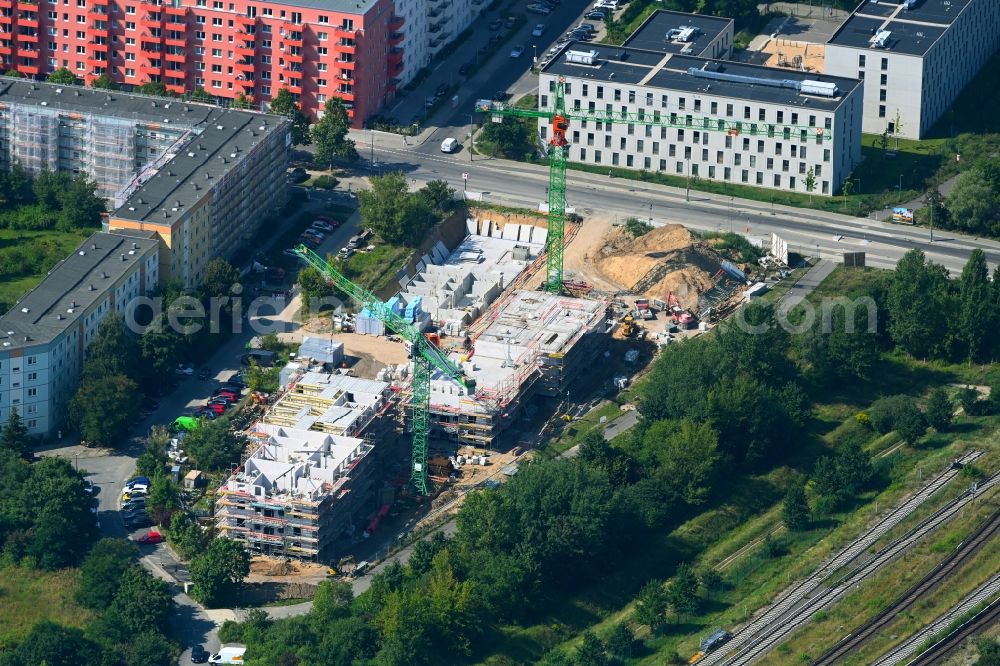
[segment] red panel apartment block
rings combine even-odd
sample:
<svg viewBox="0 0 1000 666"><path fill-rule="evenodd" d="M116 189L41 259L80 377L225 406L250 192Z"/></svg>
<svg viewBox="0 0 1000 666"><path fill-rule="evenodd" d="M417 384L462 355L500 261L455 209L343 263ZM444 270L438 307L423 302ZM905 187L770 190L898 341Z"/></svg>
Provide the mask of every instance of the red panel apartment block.
<svg viewBox="0 0 1000 666"><path fill-rule="evenodd" d="M283 87L295 94L305 112L314 118L330 97L342 98L356 126L383 107L395 92L394 78L402 71L401 33L403 20L393 14L393 0L299 0L255 2L244 0L168 0L167 4L142 0L0 0L0 71L16 69L26 76L43 78L56 68L65 67L88 84L103 73L127 90L149 82L161 82L173 93L193 92L199 86L215 97L232 100L243 94L258 104L269 101Z"/></svg>

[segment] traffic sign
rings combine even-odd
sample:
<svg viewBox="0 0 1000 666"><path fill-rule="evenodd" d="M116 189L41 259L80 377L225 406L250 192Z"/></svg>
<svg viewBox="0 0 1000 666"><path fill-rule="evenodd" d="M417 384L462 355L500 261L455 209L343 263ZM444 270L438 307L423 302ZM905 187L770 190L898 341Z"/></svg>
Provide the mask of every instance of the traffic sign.
<svg viewBox="0 0 1000 666"><path fill-rule="evenodd" d="M464 171L462 175L463 181L467 182L469 177L469 173Z"/></svg>

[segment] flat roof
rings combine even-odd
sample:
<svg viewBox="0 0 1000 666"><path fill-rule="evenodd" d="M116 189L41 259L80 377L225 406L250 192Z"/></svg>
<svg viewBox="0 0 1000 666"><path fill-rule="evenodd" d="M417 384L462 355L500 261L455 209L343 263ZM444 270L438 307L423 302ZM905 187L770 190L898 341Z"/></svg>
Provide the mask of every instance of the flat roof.
<svg viewBox="0 0 1000 666"><path fill-rule="evenodd" d="M40 284L19 300L14 307L0 318L0 352L49 343L65 331L78 323L79 318L95 303L106 296L108 287L135 270L136 265L149 249L158 246L159 241L153 232L96 232L79 245L77 249L53 268Z"/></svg>
<svg viewBox="0 0 1000 666"><path fill-rule="evenodd" d="M880 0L876 3L865 0L856 8L851 16L840 26L827 43L835 45L916 56L923 56L949 28L973 0L918 0L909 7L903 0ZM876 47L873 43L874 35L883 30L891 32L883 47Z"/></svg>
<svg viewBox="0 0 1000 666"><path fill-rule="evenodd" d="M237 166L248 153L271 133L287 127L288 121L283 117L239 111L215 109L203 124L195 128L182 146L176 146L176 155L170 159L151 177L130 195L123 205L112 213L112 217L156 224L168 225L189 206L197 202L222 177Z"/></svg>
<svg viewBox="0 0 1000 666"><path fill-rule="evenodd" d="M379 0L274 0L275 4L309 8L347 14L363 15L378 3Z"/></svg>
<svg viewBox="0 0 1000 666"><path fill-rule="evenodd" d="M243 155L274 131L284 128L288 121L283 117L242 110L228 109L178 99L39 82L0 76L0 109L5 103L37 106L62 112L98 115L165 127L188 134L172 148L177 153L154 172L142 175L147 178L111 216L119 218L168 225L174 214L201 198L215 180L235 167Z"/></svg>
<svg viewBox="0 0 1000 666"><path fill-rule="evenodd" d="M703 55L712 41L725 31L734 23L733 19L700 14L694 14L665 10L657 10L652 14L624 41L623 46L667 53L684 53L694 55ZM695 28L695 34L685 41L668 38L668 31L685 27Z"/></svg>
<svg viewBox="0 0 1000 666"><path fill-rule="evenodd" d="M544 73L613 84L638 85L673 91L710 94L722 97L773 104L830 110L835 110L854 89L862 84L859 80L808 72L771 68L732 61L674 54L666 55L637 49L580 43L570 43L555 59L543 68ZM778 82L800 83L806 81L817 81L836 84L838 92L832 97L801 93L794 87L779 87ZM570 51L597 51L596 63L591 65L570 62L567 55ZM691 69L706 70L720 74L747 78L724 80L717 78L704 78L689 73Z"/></svg>

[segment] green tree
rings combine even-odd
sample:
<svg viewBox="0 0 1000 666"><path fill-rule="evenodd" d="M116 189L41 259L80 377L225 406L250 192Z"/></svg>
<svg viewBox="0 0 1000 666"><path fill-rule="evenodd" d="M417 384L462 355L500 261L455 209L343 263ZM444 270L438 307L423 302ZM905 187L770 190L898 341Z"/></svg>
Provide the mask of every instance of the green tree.
<svg viewBox="0 0 1000 666"><path fill-rule="evenodd" d="M939 432L946 430L952 423L954 411L954 407L946 392L943 388L938 387L932 390L929 395L926 405L925 414L926 420L929 425Z"/></svg>
<svg viewBox="0 0 1000 666"><path fill-rule="evenodd" d="M700 606L701 600L697 593L698 589L698 579L692 566L686 563L681 563L678 567L676 573L667 590L667 598L670 608L678 615L686 615L696 612Z"/></svg>
<svg viewBox="0 0 1000 666"><path fill-rule="evenodd" d="M251 363L246 372L246 379L248 388L253 391L260 391L266 393L272 393L278 390L280 381L280 368L276 367L263 368L251 359Z"/></svg>
<svg viewBox="0 0 1000 666"><path fill-rule="evenodd" d="M87 356L82 375L82 382L99 381L114 375L124 375L131 378L138 376L139 360L139 349L136 339L126 330L123 316L116 311L112 311L100 322L97 332L87 349Z"/></svg>
<svg viewBox="0 0 1000 666"><path fill-rule="evenodd" d="M251 110L255 108L255 105L252 99L248 97L242 92L237 95L232 104L232 108Z"/></svg>
<svg viewBox="0 0 1000 666"><path fill-rule="evenodd" d="M298 280L304 309L311 311L318 311L322 305L329 303L337 294L336 289L328 279L312 266L306 266L299 271Z"/></svg>
<svg viewBox="0 0 1000 666"><path fill-rule="evenodd" d="M4 72L4 76L16 78L22 78L25 76L17 70L12 68Z"/></svg>
<svg viewBox="0 0 1000 666"><path fill-rule="evenodd" d="M309 120L301 110L292 93L287 88L281 87L270 101L269 109L271 113L288 117L291 121L292 145L309 145L311 141L309 126Z"/></svg>
<svg viewBox="0 0 1000 666"><path fill-rule="evenodd" d="M923 203L925 204L929 221L932 227L947 228L950 224L945 198L937 187L933 187L928 190L923 199Z"/></svg>
<svg viewBox="0 0 1000 666"><path fill-rule="evenodd" d="M190 564L190 573L193 584L193 596L206 606L213 607L226 601L226 597L232 594L250 572L250 556L241 543L224 538L215 538L209 543L204 552L195 557Z"/></svg>
<svg viewBox="0 0 1000 666"><path fill-rule="evenodd" d="M116 624L124 628L131 634L137 634L145 631L166 630L175 606L169 586L165 581L153 576L136 563L123 572L119 586L109 610Z"/></svg>
<svg viewBox="0 0 1000 666"><path fill-rule="evenodd" d="M172 515L181 507L180 494L178 487L168 475L161 472L153 477L147 502L151 515L158 525L170 525Z"/></svg>
<svg viewBox="0 0 1000 666"><path fill-rule="evenodd" d="M100 379L88 380L81 384L70 402L68 413L70 422L79 432L84 441L96 446L107 447L126 446L126 442L124 436L135 422L141 405L141 394L137 385L133 380L123 375L111 375Z"/></svg>
<svg viewBox="0 0 1000 666"><path fill-rule="evenodd" d="M168 534L170 543L184 559L191 559L201 553L207 544L207 534L187 512L177 510L171 518Z"/></svg>
<svg viewBox="0 0 1000 666"><path fill-rule="evenodd" d="M799 483L793 483L789 488L784 498L782 505L782 518L785 525L788 529L794 531L803 529L809 524L810 512L805 492L804 486Z"/></svg>
<svg viewBox="0 0 1000 666"><path fill-rule="evenodd" d="M504 116L500 123L492 122L486 123L480 133L478 142L483 152L504 157L520 159L534 150L533 142L533 134L526 123L512 117Z"/></svg>
<svg viewBox="0 0 1000 666"><path fill-rule="evenodd" d="M124 663L133 664L141 664L145 666L172 666L179 662L179 654L175 646L161 633L157 631L146 631L132 636L123 645L126 658Z"/></svg>
<svg viewBox="0 0 1000 666"><path fill-rule="evenodd" d="M982 167L978 166L964 171L960 174L954 187L948 196L946 205L949 219L954 227L970 233L996 233L1000 216L1000 191Z"/></svg>
<svg viewBox="0 0 1000 666"><path fill-rule="evenodd" d="M893 341L912 356L922 359L944 352L940 333L941 323L949 320L947 303L949 287L946 269L942 266L926 261L924 253L917 248L909 251L900 259L892 276L887 301L889 321L887 329Z"/></svg>
<svg viewBox="0 0 1000 666"><path fill-rule="evenodd" d="M77 78L70 70L65 67L61 67L52 71L47 77L47 81L51 83L65 85L72 85L77 83Z"/></svg>
<svg viewBox="0 0 1000 666"><path fill-rule="evenodd" d="M994 346L991 339L994 335L992 326L997 317L990 297L989 274L984 252L977 247L971 253L959 279L959 295L960 307L956 335L967 351L969 362L982 362Z"/></svg>
<svg viewBox="0 0 1000 666"><path fill-rule="evenodd" d="M141 358L144 366L150 369L152 375L160 379L171 376L184 357L186 341L182 335L177 332L171 327L165 314L161 314L158 318L151 322L139 338L138 344Z"/></svg>
<svg viewBox="0 0 1000 666"><path fill-rule="evenodd" d="M668 598L662 582L655 580L651 580L642 587L636 601L634 617L637 622L650 627L651 631L656 634L662 631L666 624L665 613L669 604Z"/></svg>
<svg viewBox="0 0 1000 666"><path fill-rule="evenodd" d="M907 410L898 415L895 430L905 442L912 444L916 443L926 432L927 428L927 423L924 414L918 409L913 410Z"/></svg>
<svg viewBox="0 0 1000 666"><path fill-rule="evenodd" d="M217 258L210 261L205 268L205 274L200 289L203 298L227 298L232 296L232 287L240 283L240 274L238 269L222 258Z"/></svg>
<svg viewBox="0 0 1000 666"><path fill-rule="evenodd" d="M580 666L607 666L610 662L607 653L606 645L592 631L586 630L583 635L581 644L577 647L575 655L574 663Z"/></svg>
<svg viewBox="0 0 1000 666"><path fill-rule="evenodd" d="M135 91L142 94L165 97L171 96L171 93L167 90L166 86L163 82L153 81L149 81L137 87Z"/></svg>
<svg viewBox="0 0 1000 666"><path fill-rule="evenodd" d="M315 156L315 161L320 164L331 164L334 158L339 158L351 161L357 159L358 155L354 141L346 138L350 127L350 120L342 100L334 96L327 100L324 107L324 114L311 129L311 140L316 145Z"/></svg>
<svg viewBox="0 0 1000 666"><path fill-rule="evenodd" d="M849 379L867 379L878 360L879 352L878 331L869 329L870 313L877 322L878 306L873 301L865 304L846 301L842 307L838 305L830 310L828 318L817 317L810 329L803 335L795 336L794 345L799 357L810 365L819 382L831 382Z"/></svg>
<svg viewBox="0 0 1000 666"><path fill-rule="evenodd" d="M898 152L899 146L899 137L903 130L903 123L902 123L899 109L897 109L894 119L893 128L893 132L895 139L895 148Z"/></svg>
<svg viewBox="0 0 1000 666"><path fill-rule="evenodd" d="M11 407L7 421L0 432L0 455L28 458L31 449L31 444L27 428L24 424L16 407Z"/></svg>
<svg viewBox="0 0 1000 666"><path fill-rule="evenodd" d="M90 87L94 88L112 90L118 88L109 75L105 73L100 75L92 80L90 83Z"/></svg>
<svg viewBox="0 0 1000 666"><path fill-rule="evenodd" d="M807 172L805 176L805 188L808 193L810 198L810 203L812 200L812 194L815 189L816 185L816 180L815 173L812 167L810 167Z"/></svg>
<svg viewBox="0 0 1000 666"><path fill-rule="evenodd" d="M371 189L358 191L359 207L362 225L371 228L384 240L389 243L410 245L418 243L435 220L429 205L424 198L409 192L406 178L400 171L380 176L369 177Z"/></svg>
<svg viewBox="0 0 1000 666"><path fill-rule="evenodd" d="M975 640L975 646L978 653L978 659L974 666L1000 666L1000 642L993 638L982 636Z"/></svg>
<svg viewBox="0 0 1000 666"><path fill-rule="evenodd" d="M185 451L201 470L218 471L228 469L230 464L239 462L245 445L234 433L230 432L230 419L224 416L211 421L203 421L199 427L185 436Z"/></svg>
<svg viewBox="0 0 1000 666"><path fill-rule="evenodd" d="M684 419L678 422L670 421L656 421L646 430L643 447L645 452L639 462L642 467L656 468L656 477L666 483L673 485L685 502L691 505L700 505L706 501L711 490L720 458L718 451L718 434L709 423Z"/></svg>
<svg viewBox="0 0 1000 666"><path fill-rule="evenodd" d="M698 570L697 575L699 586L704 592L707 598L711 598L713 594L723 588L724 582L722 575L717 569L709 567Z"/></svg>
<svg viewBox="0 0 1000 666"><path fill-rule="evenodd" d="M75 595L77 602L83 606L95 610L106 610L113 601L118 590L124 571L137 564L139 552L135 544L124 539L105 538L95 543L81 564L79 582Z"/></svg>
<svg viewBox="0 0 1000 666"><path fill-rule="evenodd" d="M210 103L215 103L215 96L208 92L201 86L197 86L193 92L191 92L189 96L191 100Z"/></svg>
<svg viewBox="0 0 1000 666"><path fill-rule="evenodd" d="M80 229L96 228L100 223L102 214L105 210L105 202L97 193L97 183L85 175L81 175L72 179L68 187L61 193L59 200L61 208L56 225L57 229L64 231L69 231Z"/></svg>
<svg viewBox="0 0 1000 666"><path fill-rule="evenodd" d="M77 666L81 664L101 664L98 646L85 638L83 633L80 629L64 627L49 620L45 619L35 624L25 638L9 656L6 662L7 666Z"/></svg>
<svg viewBox="0 0 1000 666"><path fill-rule="evenodd" d="M632 628L624 621L616 624L607 640L607 650L610 657L620 664L628 663L634 657L635 647L635 638Z"/></svg>
<svg viewBox="0 0 1000 666"><path fill-rule="evenodd" d="M427 182L425 186L418 191L418 195L424 198L429 207L437 211L447 212L453 209L455 205L454 196L455 192L454 188L449 187L448 182L440 179Z"/></svg>

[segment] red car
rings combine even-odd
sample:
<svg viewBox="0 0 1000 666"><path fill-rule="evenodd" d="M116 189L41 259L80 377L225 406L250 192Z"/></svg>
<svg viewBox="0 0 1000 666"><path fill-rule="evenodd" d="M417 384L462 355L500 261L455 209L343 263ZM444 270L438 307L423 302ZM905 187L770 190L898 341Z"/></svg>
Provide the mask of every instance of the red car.
<svg viewBox="0 0 1000 666"><path fill-rule="evenodd" d="M164 538L159 532L151 531L146 534L142 536L137 539L138 542L144 544L156 544L160 543L164 541Z"/></svg>
<svg viewBox="0 0 1000 666"><path fill-rule="evenodd" d="M225 406L219 403L211 403L205 406L209 410L214 414L218 415L222 415L225 411Z"/></svg>
<svg viewBox="0 0 1000 666"><path fill-rule="evenodd" d="M225 398L233 402L237 402L239 399L239 395L234 391L229 390L225 388L221 388L213 391L213 396Z"/></svg>
<svg viewBox="0 0 1000 666"><path fill-rule="evenodd" d="M337 220L328 216L322 215L315 215L314 219L324 222L330 225L335 228L339 226L340 222Z"/></svg>

